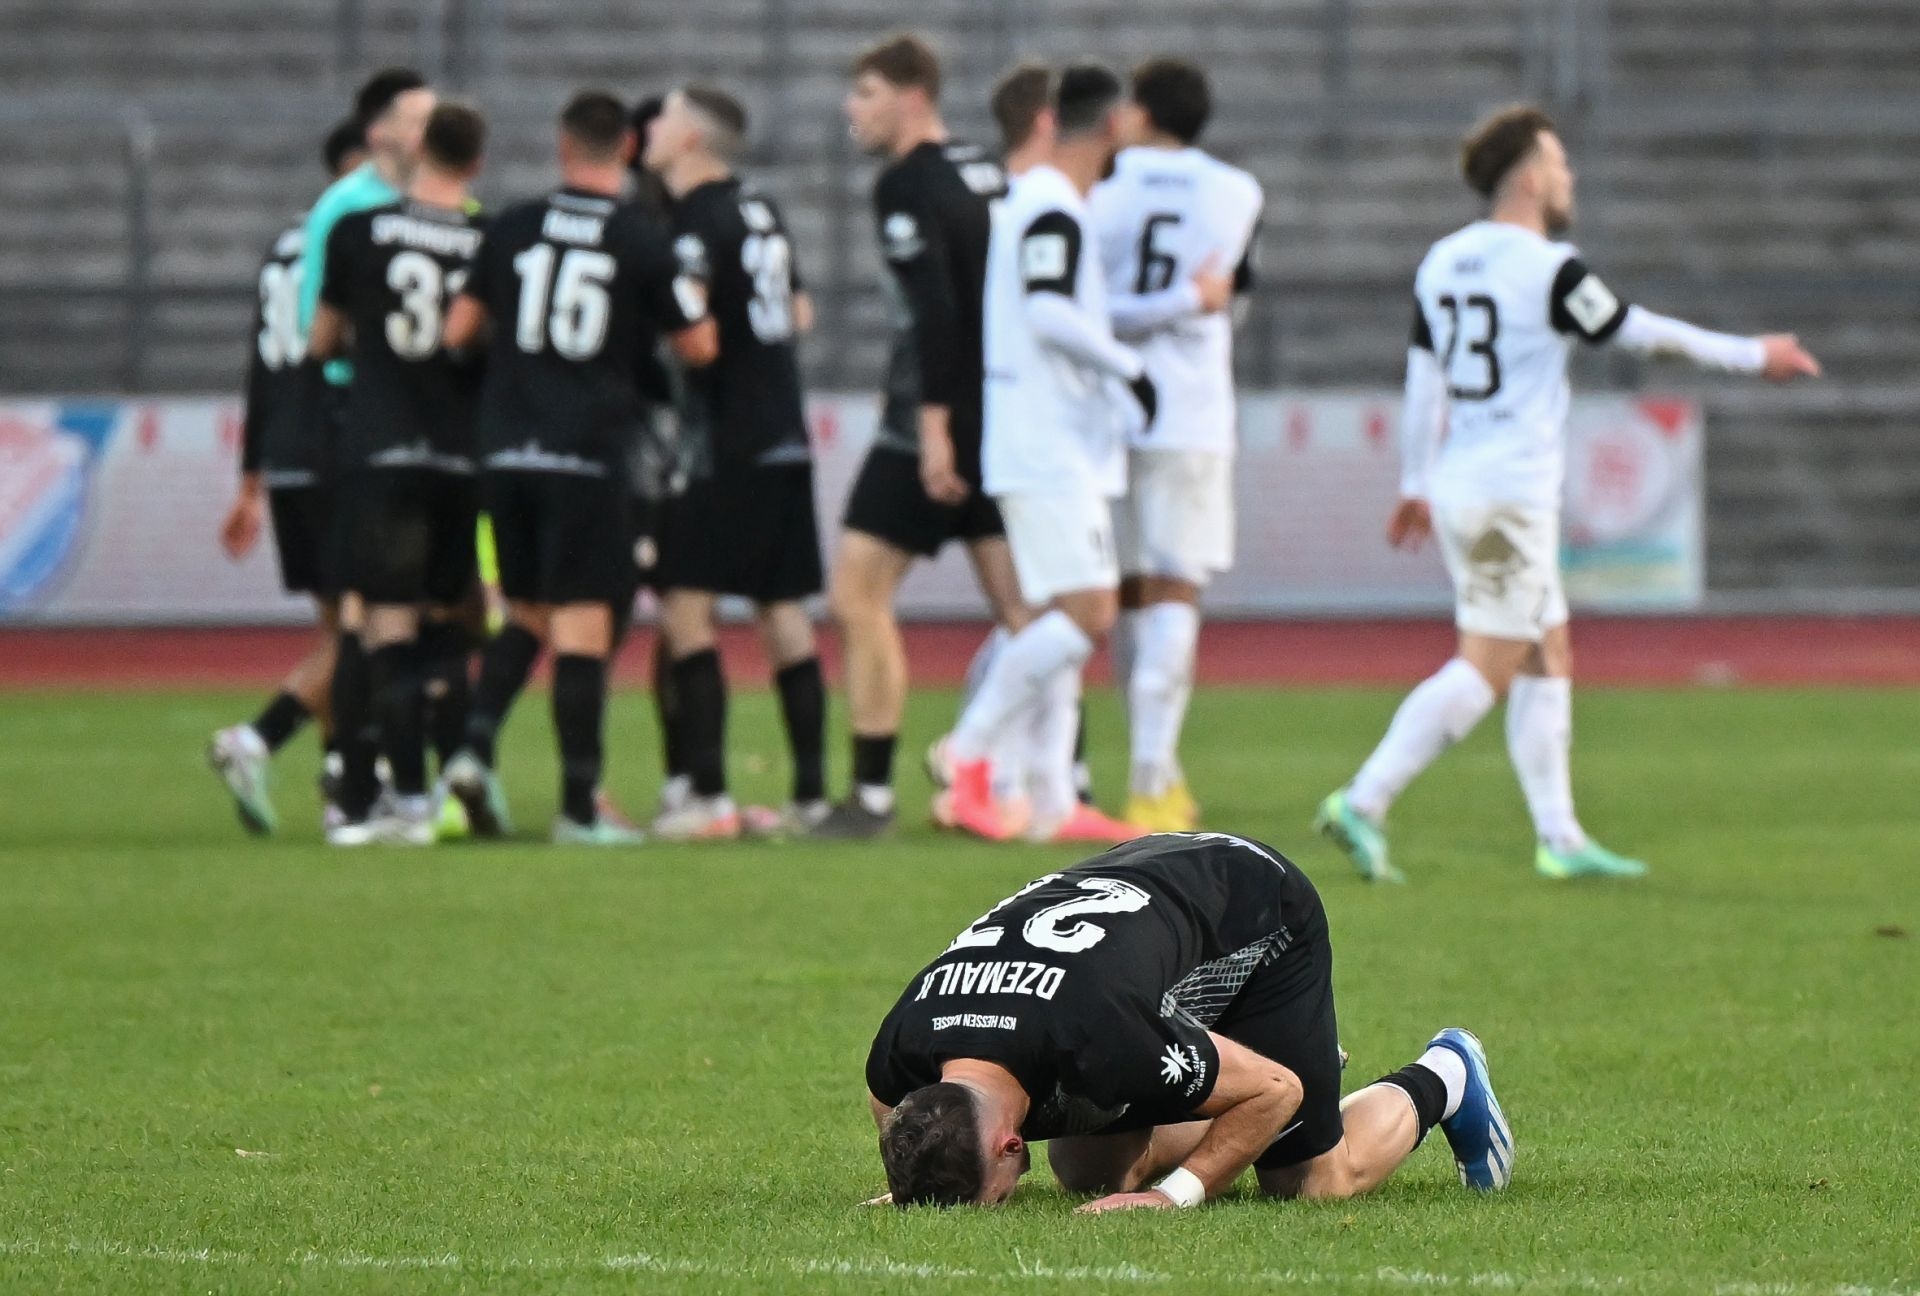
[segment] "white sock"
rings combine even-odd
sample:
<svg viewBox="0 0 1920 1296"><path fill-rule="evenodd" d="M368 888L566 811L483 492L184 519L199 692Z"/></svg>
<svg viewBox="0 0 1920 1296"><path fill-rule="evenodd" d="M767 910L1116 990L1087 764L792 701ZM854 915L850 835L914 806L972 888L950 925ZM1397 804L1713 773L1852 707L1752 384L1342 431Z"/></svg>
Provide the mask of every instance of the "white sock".
<svg viewBox="0 0 1920 1296"><path fill-rule="evenodd" d="M1132 768L1131 791L1146 796L1162 796L1178 779L1177 750L1190 692L1199 627L1199 609L1186 602L1162 602L1150 605L1137 613L1135 655L1128 689Z"/></svg>
<svg viewBox="0 0 1920 1296"><path fill-rule="evenodd" d="M1077 673L1092 653L1093 643L1064 612L1054 608L1011 637L994 658L977 692L962 714L950 741L955 760L976 760L989 756L997 736L1035 699L1060 668L1071 666Z"/></svg>
<svg viewBox="0 0 1920 1296"><path fill-rule="evenodd" d="M1026 785L1031 798L1033 824L1051 830L1072 813L1078 802L1073 753L1078 726L1082 681L1081 669L1077 666L1063 667L1046 686L1036 705L1036 713L1028 730L1031 736L1031 763L1027 771Z"/></svg>
<svg viewBox="0 0 1920 1296"><path fill-rule="evenodd" d="M1004 626L996 625L979 646L970 661L965 677L961 701L962 710L970 702L982 683L993 661L1010 637Z"/></svg>
<svg viewBox="0 0 1920 1296"><path fill-rule="evenodd" d="M1392 802L1407 785L1449 746L1465 737L1493 706L1496 694L1478 670L1461 658L1454 658L1413 690L1401 704L1381 742L1352 781L1347 797L1356 810L1376 821L1384 818Z"/></svg>
<svg viewBox="0 0 1920 1296"><path fill-rule="evenodd" d="M1582 849L1588 840L1575 815L1570 780L1571 710L1571 681L1564 677L1521 676L1515 678L1507 699L1506 729L1509 755L1522 788L1539 839L1560 852Z"/></svg>
<svg viewBox="0 0 1920 1296"><path fill-rule="evenodd" d="M1465 1061L1451 1049L1435 1046L1428 1049L1415 1063L1437 1074L1445 1087L1446 1101L1442 1119L1450 1118L1456 1113L1463 1098L1467 1075Z"/></svg>

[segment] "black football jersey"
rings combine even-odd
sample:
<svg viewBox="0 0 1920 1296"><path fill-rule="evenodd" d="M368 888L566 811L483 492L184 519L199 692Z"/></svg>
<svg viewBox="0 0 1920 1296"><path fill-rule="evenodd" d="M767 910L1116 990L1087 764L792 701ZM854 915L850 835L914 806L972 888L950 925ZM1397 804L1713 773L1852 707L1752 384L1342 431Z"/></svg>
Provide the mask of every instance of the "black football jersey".
<svg viewBox="0 0 1920 1296"><path fill-rule="evenodd" d="M893 333L879 443L901 451L918 452L919 407L925 402L949 407L957 470L970 480L978 481L983 383L983 308L986 265L991 228L990 203L1006 193L1004 169L979 147L954 142L921 144L886 168L875 183L874 204L882 252L890 269Z"/></svg>
<svg viewBox="0 0 1920 1296"><path fill-rule="evenodd" d="M766 465L806 462L810 457L797 352L794 300L801 283L787 229L774 202L730 177L692 189L674 205L675 249L685 272L704 281L719 337L719 357L712 366L687 373L681 426L685 435L705 441L712 459L721 466Z"/></svg>
<svg viewBox="0 0 1920 1296"><path fill-rule="evenodd" d="M298 325L298 302L304 240L304 225L295 225L279 235L264 258L257 277L258 301L246 387L242 429L242 471L259 473L268 489L315 485L326 462L324 430L315 414L318 367L306 361L306 342Z"/></svg>
<svg viewBox="0 0 1920 1296"><path fill-rule="evenodd" d="M584 191L565 190L507 209L491 224L466 290L486 307L494 324L480 414L481 459L489 469L571 472L597 476L626 475L634 445L649 422L649 358L663 333L678 332L706 315L704 286L681 273L668 227L635 205Z"/></svg>
<svg viewBox="0 0 1920 1296"><path fill-rule="evenodd" d="M342 467L424 468L468 474L474 470L476 405L479 373L473 357L451 352L442 344L446 309L465 286L484 231L480 218L466 211L404 201L344 216L329 237L321 301L345 314L352 327L353 378L342 419Z"/></svg>
<svg viewBox="0 0 1920 1296"><path fill-rule="evenodd" d="M888 1106L938 1079L942 1061L975 1057L1005 1066L1021 1082L1032 1103L1021 1133L1030 1140L1149 1126L1186 1120L1211 1094L1219 1071L1218 1051L1206 1033L1256 970L1308 935L1321 910L1310 883L1279 853L1255 841L1218 833L1152 835L1028 884L961 933L948 950L914 977L881 1026L866 1064L869 1091Z"/></svg>

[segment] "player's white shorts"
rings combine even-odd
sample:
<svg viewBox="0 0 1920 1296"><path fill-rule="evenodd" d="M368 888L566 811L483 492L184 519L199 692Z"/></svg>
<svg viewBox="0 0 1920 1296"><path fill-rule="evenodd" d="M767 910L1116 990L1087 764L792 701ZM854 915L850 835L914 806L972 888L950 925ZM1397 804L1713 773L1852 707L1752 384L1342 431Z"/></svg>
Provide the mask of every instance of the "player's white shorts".
<svg viewBox="0 0 1920 1296"><path fill-rule="evenodd" d="M1512 505L1452 506L1434 503L1434 525L1441 552L1456 590L1456 623L1460 631L1511 640L1538 642L1548 630L1567 623L1569 614L1560 571L1560 519L1557 511Z"/></svg>
<svg viewBox="0 0 1920 1296"><path fill-rule="evenodd" d="M1231 455L1203 451L1134 449L1129 458L1129 494L1115 506L1115 527L1122 573L1175 578L1203 586L1216 574L1230 570L1233 561L1234 527Z"/></svg>
<svg viewBox="0 0 1920 1296"><path fill-rule="evenodd" d="M1017 493L997 497L1023 598L1033 607L1043 606L1059 595L1081 591L1118 589L1119 578L1113 532L1111 501L1094 493L1066 492L1054 494Z"/></svg>

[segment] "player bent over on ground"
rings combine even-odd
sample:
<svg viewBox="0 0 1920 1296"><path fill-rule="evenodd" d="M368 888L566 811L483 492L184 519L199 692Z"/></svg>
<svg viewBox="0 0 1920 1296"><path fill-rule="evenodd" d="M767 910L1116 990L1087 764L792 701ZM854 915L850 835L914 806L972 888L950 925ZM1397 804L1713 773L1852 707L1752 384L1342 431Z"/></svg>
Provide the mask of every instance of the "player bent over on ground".
<svg viewBox="0 0 1920 1296"><path fill-rule="evenodd" d="M891 1199L896 1205L996 1204L1007 1199L1030 1164L1029 1144L1049 1140L1049 1160L1062 1188L1100 1196L1085 1211L1192 1206L1224 1193L1252 1166L1263 1192L1280 1197L1340 1198L1375 1189L1440 1125L1469 1187L1502 1189L1510 1179L1515 1147L1477 1038L1459 1027L1439 1031L1419 1059L1340 1101L1341 1054L1332 993L1332 954L1326 917L1314 886L1292 863L1262 843L1218 832L1145 837L1022 888L970 926L909 984L880 1027L867 1062L866 1077Z"/></svg>
<svg viewBox="0 0 1920 1296"><path fill-rule="evenodd" d="M561 809L552 826L556 843L628 845L640 838L599 815L607 661L614 635L611 601L632 588L632 544L627 515L629 454L649 415L639 361L665 333L684 364L709 363L717 345L702 286L681 276L665 225L620 198L635 140L624 104L609 94L590 90L574 96L560 117L561 190L507 209L491 224L464 294L456 301L446 329L449 345L470 345L493 323L479 422L483 498L495 532L502 588L521 635L498 635L487 649L469 720L469 747L450 764L446 780L480 836L506 831L505 798L493 769L495 734L534 650L549 645L553 652L553 717L562 766Z"/></svg>
<svg viewBox="0 0 1920 1296"><path fill-rule="evenodd" d="M1389 543L1414 548L1434 533L1456 590L1457 655L1404 699L1381 742L1348 786L1326 797L1315 822L1369 880L1402 880L1390 859L1383 825L1391 802L1448 747L1466 736L1505 694L1508 748L1537 832L1536 870L1547 878L1642 876L1647 868L1590 840L1575 815L1571 786L1571 643L1559 559L1569 352L1573 340L1622 346L1641 354L1682 356L1703 367L1785 381L1819 374L1819 365L1790 334L1745 338L1713 333L1623 302L1561 241L1574 218L1574 175L1552 122L1536 109L1517 107L1498 112L1470 134L1461 152L1465 180L1491 205L1487 216L1436 242L1417 270L1403 422L1402 496L1388 525Z"/></svg>

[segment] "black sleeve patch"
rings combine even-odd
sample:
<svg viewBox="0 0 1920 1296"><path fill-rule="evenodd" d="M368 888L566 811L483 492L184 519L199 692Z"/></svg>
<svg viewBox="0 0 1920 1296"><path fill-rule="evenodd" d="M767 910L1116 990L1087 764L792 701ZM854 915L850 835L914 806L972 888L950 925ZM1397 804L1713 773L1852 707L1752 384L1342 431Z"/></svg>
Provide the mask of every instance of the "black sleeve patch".
<svg viewBox="0 0 1920 1296"><path fill-rule="evenodd" d="M1255 268L1254 263L1262 226L1262 222L1256 221L1240 260L1233 273L1232 290L1236 296L1244 295L1251 291L1255 281Z"/></svg>
<svg viewBox="0 0 1920 1296"><path fill-rule="evenodd" d="M1434 342L1427 319L1417 297L1414 297L1410 341L1410 347L1425 350L1431 353L1435 351Z"/></svg>
<svg viewBox="0 0 1920 1296"><path fill-rule="evenodd" d="M1020 255L1021 278L1028 292L1053 292L1072 297L1075 293L1075 285L1082 244L1080 224L1065 212L1056 210L1043 213L1028 225L1021 238Z"/></svg>
<svg viewBox="0 0 1920 1296"><path fill-rule="evenodd" d="M1619 330L1629 307L1576 257L1570 257L1557 273L1550 291L1550 319L1554 328L1563 333L1574 333L1591 343L1604 342Z"/></svg>

